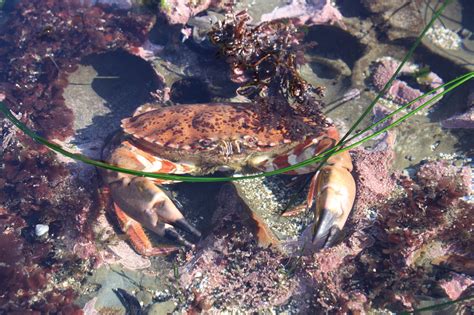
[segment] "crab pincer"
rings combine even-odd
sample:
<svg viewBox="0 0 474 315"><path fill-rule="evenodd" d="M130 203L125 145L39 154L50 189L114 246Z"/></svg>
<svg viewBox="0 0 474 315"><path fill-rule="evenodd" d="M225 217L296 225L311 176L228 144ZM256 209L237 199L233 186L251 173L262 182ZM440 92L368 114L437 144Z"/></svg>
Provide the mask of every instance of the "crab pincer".
<svg viewBox="0 0 474 315"><path fill-rule="evenodd" d="M326 248L334 245L337 240L341 236L341 232L350 213L354 202L356 189L354 180L351 174L352 166L349 154L346 151L340 154L333 156L327 161L327 165L323 166L313 178L310 185L310 193L315 194L315 202L311 201L315 218L315 222L313 232L313 242L319 248Z"/></svg>
<svg viewBox="0 0 474 315"><path fill-rule="evenodd" d="M122 229L129 237L136 251L145 256L165 255L176 251L180 248L175 246L159 247L154 247L142 227L164 238L189 248L194 248L193 244L179 234L177 230L181 230L197 239L201 238L201 233L187 221L166 193L156 185L156 181L142 177L136 177L125 174L109 171L105 171L103 177L109 187L114 206L115 212L119 220ZM130 147L130 143L125 141L113 150L109 161L115 164L141 170L146 170L147 163L144 151L137 159L136 151ZM164 161L159 165L165 165Z"/></svg>

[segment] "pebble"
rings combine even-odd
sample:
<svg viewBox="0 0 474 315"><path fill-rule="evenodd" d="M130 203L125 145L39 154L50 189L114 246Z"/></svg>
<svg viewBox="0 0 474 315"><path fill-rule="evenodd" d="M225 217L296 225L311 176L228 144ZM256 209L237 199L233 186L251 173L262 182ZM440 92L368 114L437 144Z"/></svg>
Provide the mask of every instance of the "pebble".
<svg viewBox="0 0 474 315"><path fill-rule="evenodd" d="M35 227L35 235L38 237L42 237L46 235L49 231L49 226L47 225L41 224L37 224Z"/></svg>

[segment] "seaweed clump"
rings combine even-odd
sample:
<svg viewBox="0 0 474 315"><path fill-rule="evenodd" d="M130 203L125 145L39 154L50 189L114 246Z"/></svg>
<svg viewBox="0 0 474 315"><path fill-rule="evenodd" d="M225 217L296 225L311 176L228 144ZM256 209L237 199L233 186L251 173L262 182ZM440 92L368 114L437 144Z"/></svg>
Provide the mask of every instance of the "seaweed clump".
<svg viewBox="0 0 474 315"><path fill-rule="evenodd" d="M297 30L296 26L290 21L279 20L264 22L254 26L250 24L251 18L245 10L236 14L232 13L226 14L225 19L215 24L209 34L210 41L219 47L220 54L225 57L231 68L231 80L242 85L236 92L251 99L261 101L274 112L285 113L289 110L296 114L316 119L320 122L324 120L320 112L323 102L317 98L324 97L324 87L314 87L299 75L297 68L304 63L303 50L312 44L302 44L303 34Z"/></svg>

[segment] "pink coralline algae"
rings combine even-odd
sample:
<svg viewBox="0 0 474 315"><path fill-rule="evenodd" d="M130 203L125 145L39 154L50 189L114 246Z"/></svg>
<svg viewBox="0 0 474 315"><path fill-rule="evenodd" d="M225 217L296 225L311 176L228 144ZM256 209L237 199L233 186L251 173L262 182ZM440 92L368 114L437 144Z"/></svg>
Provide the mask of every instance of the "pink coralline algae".
<svg viewBox="0 0 474 315"><path fill-rule="evenodd" d="M389 147L384 150L370 151L359 149L352 151L352 156L355 167L354 172L358 186L363 188L357 190L356 207L367 208L381 200L388 198L395 188L395 181L392 177L388 175L394 158L394 154L393 147ZM391 142L395 135L391 132L389 132L387 141Z"/></svg>
<svg viewBox="0 0 474 315"><path fill-rule="evenodd" d="M220 206L216 211L213 221L216 223L211 234L198 245L196 254L189 258L180 270L180 284L189 294L194 295L194 300L190 306L190 311L237 309L241 311L254 311L284 304L290 297L292 293L293 281L285 275L284 257L277 249L260 247L256 241L256 235L252 232L255 226L251 226L245 216L248 210L243 210L245 206L232 186L226 185L222 189L218 196Z"/></svg>
<svg viewBox="0 0 474 315"><path fill-rule="evenodd" d="M262 15L261 20L262 22L280 19L292 19L296 25L313 25L342 23L343 16L338 9L334 7L330 0L312 0L308 1L302 0L293 0L288 5L274 9L272 12Z"/></svg>
<svg viewBox="0 0 474 315"><path fill-rule="evenodd" d="M326 311L334 311L345 313L349 311L356 312L363 312L368 302L368 298L361 289L350 283L352 278L354 278L354 284L357 281L355 276L357 271L355 264L355 258L366 248L371 246L374 242L373 237L361 232L355 232L350 238L336 246L328 249L325 249L311 256L303 258L305 265L303 278L309 292L313 292L313 302L320 312Z"/></svg>
<svg viewBox="0 0 474 315"><path fill-rule="evenodd" d="M400 65L400 62L390 57L384 57L376 61L372 68L372 72L371 79L374 86L378 92L382 91L385 85L390 79ZM385 96L398 104L403 105L408 103L425 93L419 89L409 85L408 83L399 78L394 80L392 84L386 92ZM426 86L429 90L437 88L443 84L443 80L434 72L430 72L417 78L418 84L422 86ZM406 63L399 72L399 76L407 75L406 76L416 77L418 73L418 67L410 63ZM425 102L444 91L440 88L437 92L416 102L410 106L412 108L416 108Z"/></svg>
<svg viewBox="0 0 474 315"><path fill-rule="evenodd" d="M451 300L455 300L459 298L468 287L474 285L474 278L472 277L456 273L450 273L451 279L446 279L442 280L439 284Z"/></svg>
<svg viewBox="0 0 474 315"><path fill-rule="evenodd" d="M199 13L207 9L211 6L217 6L222 1L216 0L201 0L197 1L179 0L166 0L162 2L160 10L166 17L166 18L170 24L186 24L189 19Z"/></svg>

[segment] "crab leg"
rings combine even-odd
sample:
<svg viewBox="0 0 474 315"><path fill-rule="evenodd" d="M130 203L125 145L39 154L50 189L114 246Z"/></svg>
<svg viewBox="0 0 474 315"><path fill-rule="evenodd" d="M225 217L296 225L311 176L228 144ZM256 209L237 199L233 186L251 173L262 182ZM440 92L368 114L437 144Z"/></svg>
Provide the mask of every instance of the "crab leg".
<svg viewBox="0 0 474 315"><path fill-rule="evenodd" d="M334 244L350 213L355 197L355 182L351 174L352 168L352 163L351 158L348 152L341 152L343 153L331 156L313 177L310 183L310 188L307 197L307 208L313 209L315 217L314 234L315 236L313 242L320 248L325 248ZM339 139L338 131L334 128L329 128L324 137L310 139L298 145L288 154L279 156L272 160L266 160L260 165L255 165L260 169L268 171L292 165L301 162L321 153L334 146ZM309 165L287 173L292 175L312 173L317 169L318 165Z"/></svg>
<svg viewBox="0 0 474 315"><path fill-rule="evenodd" d="M157 234L178 242L187 247L194 246L178 234L175 228L183 230L199 238L201 236L200 232L187 222L185 218L166 194L156 185L162 182L142 177L136 177L129 175L105 170L104 178L110 189L116 212L124 231L128 234L135 249L143 255L153 255L166 254L177 248L170 248L163 250L153 248L148 238L142 229L141 225ZM137 148L125 141L116 149L112 153L108 160L112 164L133 169L161 173L185 173L190 171L191 166L178 164L153 156Z"/></svg>

